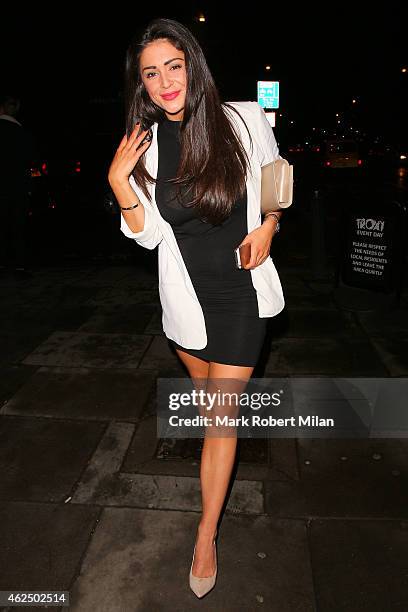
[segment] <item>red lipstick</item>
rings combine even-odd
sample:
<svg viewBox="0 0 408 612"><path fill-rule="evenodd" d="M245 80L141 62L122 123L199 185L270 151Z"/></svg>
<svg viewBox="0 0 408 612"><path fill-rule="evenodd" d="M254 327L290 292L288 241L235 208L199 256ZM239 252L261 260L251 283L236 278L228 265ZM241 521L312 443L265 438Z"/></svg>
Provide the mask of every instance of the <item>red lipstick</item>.
<svg viewBox="0 0 408 612"><path fill-rule="evenodd" d="M170 100L174 99L179 95L180 91L176 91L178 92L173 92L169 94L162 94L164 95L160 96L166 100Z"/></svg>

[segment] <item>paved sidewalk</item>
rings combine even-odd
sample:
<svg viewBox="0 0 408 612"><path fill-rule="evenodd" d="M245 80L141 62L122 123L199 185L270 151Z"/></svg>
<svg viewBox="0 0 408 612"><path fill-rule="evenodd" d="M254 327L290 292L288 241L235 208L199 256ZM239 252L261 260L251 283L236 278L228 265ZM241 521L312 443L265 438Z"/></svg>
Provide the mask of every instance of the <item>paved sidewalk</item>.
<svg viewBox="0 0 408 612"><path fill-rule="evenodd" d="M199 468L201 440L158 440L156 435L155 386L157 377L188 376L162 332L157 285L151 253L139 258L141 263L101 265L71 262L55 267L34 267L33 279L20 281L5 275L1 278L0 543L0 590L70 590L72 611L145 612L201 610L232 612L267 610L273 612L395 611L408 609L408 442L404 439L300 439L240 440L237 467L218 542L219 572L216 588L200 602L189 589L188 578L200 505ZM399 377L408 374L408 293L405 287L400 306L382 313L342 311L334 300L332 275L318 283L309 272L309 260L299 252L288 254L282 246L279 258L285 264L278 266L286 298L286 309L272 321L271 342L253 376Z"/></svg>

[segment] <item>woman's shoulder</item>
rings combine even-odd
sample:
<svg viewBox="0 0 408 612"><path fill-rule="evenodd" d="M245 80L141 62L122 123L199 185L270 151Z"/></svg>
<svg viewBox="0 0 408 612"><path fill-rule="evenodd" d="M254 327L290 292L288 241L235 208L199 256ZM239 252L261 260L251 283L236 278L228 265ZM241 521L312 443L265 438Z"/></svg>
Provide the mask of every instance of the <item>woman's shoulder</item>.
<svg viewBox="0 0 408 612"><path fill-rule="evenodd" d="M228 101L223 103L224 105L228 105L232 106L238 110L240 110L248 112L248 113L259 112L259 109L262 110L262 108L257 101Z"/></svg>
<svg viewBox="0 0 408 612"><path fill-rule="evenodd" d="M256 121L261 117L260 113L264 111L257 101L229 101L223 103L224 107L228 112L232 116L237 114L233 111L236 111L245 119ZM235 110L233 110L227 107L231 107Z"/></svg>

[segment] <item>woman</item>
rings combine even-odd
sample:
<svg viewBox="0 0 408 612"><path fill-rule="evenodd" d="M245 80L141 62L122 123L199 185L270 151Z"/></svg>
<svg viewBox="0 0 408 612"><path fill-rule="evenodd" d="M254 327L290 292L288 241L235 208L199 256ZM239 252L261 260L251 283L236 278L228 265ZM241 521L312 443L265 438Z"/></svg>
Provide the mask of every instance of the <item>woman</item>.
<svg viewBox="0 0 408 612"><path fill-rule="evenodd" d="M108 178L121 209L121 231L149 250L159 246L159 288L163 314L163 329L195 384L204 386L207 393L219 389L219 381L224 380L223 389L242 391L253 372L264 340L267 317L274 316L284 308L284 301L279 278L269 253L280 212L260 220L261 167L279 157L276 141L262 109L257 102L221 103L218 93L201 48L191 32L177 21L157 18L149 24L140 40L133 41L128 48L125 73L126 91L127 132L119 145L109 170ZM198 527L190 573L190 588L201 598L214 586L217 569L216 539L218 522L230 479L236 451L236 435L210 437L206 432L202 452L200 472L203 512ZM244 269L237 269L233 249L242 244L251 244L251 259ZM149 126L151 138L146 140Z"/></svg>

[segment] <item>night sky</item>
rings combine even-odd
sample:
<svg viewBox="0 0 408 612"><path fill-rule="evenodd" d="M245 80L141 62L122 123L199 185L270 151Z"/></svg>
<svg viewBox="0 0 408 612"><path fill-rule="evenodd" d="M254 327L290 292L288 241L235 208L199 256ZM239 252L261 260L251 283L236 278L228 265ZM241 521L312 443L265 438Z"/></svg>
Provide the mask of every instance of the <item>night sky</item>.
<svg viewBox="0 0 408 612"><path fill-rule="evenodd" d="M122 71L126 47L137 26L146 24L154 17L165 17L179 20L192 30L201 43L223 100L255 100L257 79L279 80L281 92L280 112L285 114L277 130L289 119L295 122L296 136L307 133L312 127L335 128L335 112L345 112L372 136L377 135L394 142L407 143L408 72L402 74L401 69L408 66L407 47L407 13L402 2L371 3L342 1L322 3L287 2L281 9L282 2L249 3L245 12L230 3L212 3L150 3L156 7L151 13L139 2L132 5L119 4L93 9L93 17L83 16L80 4L60 5L62 9L29 8L4 16L1 27L1 82L3 89L11 88L22 94L23 104L20 119L37 132L50 132L63 138L100 131L122 131L122 119L115 106L99 104L98 100L118 100L122 87ZM203 25L196 20L201 11L207 19ZM350 104L353 97L359 101L357 105ZM268 63L272 68L269 72L263 68Z"/></svg>

